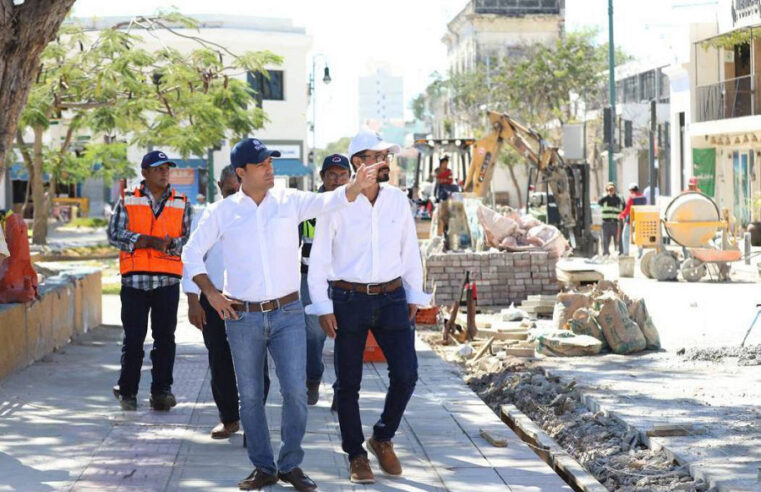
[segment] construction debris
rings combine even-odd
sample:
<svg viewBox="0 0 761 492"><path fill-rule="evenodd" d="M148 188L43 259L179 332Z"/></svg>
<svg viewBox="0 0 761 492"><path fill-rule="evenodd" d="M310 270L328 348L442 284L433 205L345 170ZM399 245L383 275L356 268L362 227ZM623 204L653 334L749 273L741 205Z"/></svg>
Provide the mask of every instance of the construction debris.
<svg viewBox="0 0 761 492"><path fill-rule="evenodd" d="M507 438L504 436L496 436L493 432L482 429L479 429L479 435L492 445L492 446L497 447L507 447Z"/></svg>
<svg viewBox="0 0 761 492"><path fill-rule="evenodd" d="M556 227L548 225L529 215L522 215L518 212L511 209L504 215L480 204L477 211L478 220L484 231L486 246L514 252L523 251L547 251L556 258L570 254L571 249L568 242Z"/></svg>
<svg viewBox="0 0 761 492"><path fill-rule="evenodd" d="M475 363L468 361L465 365L466 381L477 394L498 414L502 405L512 404L532 420L562 448L609 490L632 492L646 491L661 492L677 490L703 492L710 488L702 479L695 480L691 477L688 468L677 463L664 450L654 451L644 446L639 434L605 411L593 412L583 403L581 394L574 382L564 383L556 378L548 378L537 368L530 367L524 359L517 359L498 352L493 356L485 356ZM438 352L452 350L441 346L434 335L426 338Z"/></svg>
<svg viewBox="0 0 761 492"><path fill-rule="evenodd" d="M521 308L529 315L535 318L542 316L552 317L556 300L556 296L552 295L530 295L526 300L521 303Z"/></svg>
<svg viewBox="0 0 761 492"><path fill-rule="evenodd" d="M695 426L690 423L685 423L683 424L678 424L656 425L646 431L646 435L649 437L666 437L679 436L698 435L706 433L706 428Z"/></svg>

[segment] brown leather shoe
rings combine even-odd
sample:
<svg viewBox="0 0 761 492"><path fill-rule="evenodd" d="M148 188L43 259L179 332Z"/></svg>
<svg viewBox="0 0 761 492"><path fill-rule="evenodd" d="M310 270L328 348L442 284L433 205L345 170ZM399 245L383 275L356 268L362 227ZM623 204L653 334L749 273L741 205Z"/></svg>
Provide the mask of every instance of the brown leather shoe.
<svg viewBox="0 0 761 492"><path fill-rule="evenodd" d="M256 468L247 478L239 482L238 486L240 490L258 490L270 485L277 483L278 479L277 475L272 475Z"/></svg>
<svg viewBox="0 0 761 492"><path fill-rule="evenodd" d="M367 442L367 447L376 457L382 470L389 475L398 476L402 475L402 466L395 453L393 447L393 443L390 441L378 441L373 438L375 437L370 437Z"/></svg>
<svg viewBox="0 0 761 492"><path fill-rule="evenodd" d="M297 467L285 473L278 473L278 477L279 479L292 485L294 489L300 492L312 492L317 490L317 485L298 467Z"/></svg>
<svg viewBox="0 0 761 492"><path fill-rule="evenodd" d="M370 466L367 456L363 454L356 457L350 461L350 480L352 483L363 484L370 484L375 483L375 478Z"/></svg>
<svg viewBox="0 0 761 492"><path fill-rule="evenodd" d="M230 437L234 434L239 431L240 427L239 424L239 420L231 423L226 424L221 422L214 427L211 432L211 439L226 439Z"/></svg>

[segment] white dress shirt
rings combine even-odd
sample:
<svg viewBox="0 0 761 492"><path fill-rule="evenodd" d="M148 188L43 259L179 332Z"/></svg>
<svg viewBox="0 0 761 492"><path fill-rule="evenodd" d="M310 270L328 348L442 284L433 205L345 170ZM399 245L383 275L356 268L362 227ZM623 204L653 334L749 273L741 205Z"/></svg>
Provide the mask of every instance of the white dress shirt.
<svg viewBox="0 0 761 492"><path fill-rule="evenodd" d="M206 254L204 258L207 274L215 287L221 291L224 284L224 269L222 247L221 243L217 241ZM186 267L184 265L183 270L182 286L183 290L186 294L194 294L201 295L200 289L188 274ZM191 226L191 236L197 228L201 218L209 213L207 205L197 209L193 216Z"/></svg>
<svg viewBox="0 0 761 492"><path fill-rule="evenodd" d="M428 304L431 296L423 291L422 263L415 226L406 195L397 188L382 184L374 205L361 193L353 206L320 216L318 220L310 256L308 279L309 291L312 304L305 309L308 314L321 315L333 313L333 306L328 294L328 281L339 280L360 283L385 283L401 276L408 303L421 305Z"/></svg>
<svg viewBox="0 0 761 492"><path fill-rule="evenodd" d="M332 192L318 194L289 189L269 190L259 206L241 190L225 199L210 205L183 250L182 258L187 276L191 279L200 274L209 274L203 257L218 242L222 247L222 261L225 273L223 291L226 296L239 300L253 302L263 302L279 298L300 290L300 274L298 224L304 220L313 218L320 214L337 210L348 205L344 186Z"/></svg>

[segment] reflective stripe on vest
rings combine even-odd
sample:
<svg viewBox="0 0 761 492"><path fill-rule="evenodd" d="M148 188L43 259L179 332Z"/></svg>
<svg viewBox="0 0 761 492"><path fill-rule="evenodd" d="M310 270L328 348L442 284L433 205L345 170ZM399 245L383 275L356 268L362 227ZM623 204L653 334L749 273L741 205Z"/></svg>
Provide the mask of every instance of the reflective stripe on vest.
<svg viewBox="0 0 761 492"><path fill-rule="evenodd" d="M618 216L623 211L623 207L620 199L618 206L609 205L609 201L606 201L604 205L601 207L602 217L603 220L618 220Z"/></svg>
<svg viewBox="0 0 761 492"><path fill-rule="evenodd" d="M178 238L182 237L182 228L186 199L184 195L172 190L171 196L167 200L158 217L154 215L150 200L137 188L130 194L125 194L123 201L128 217L128 230L140 234L161 237ZM120 271L123 276L137 273L160 274L181 277L183 268L180 257L162 253L156 250L147 248L128 252L120 251Z"/></svg>
<svg viewBox="0 0 761 492"><path fill-rule="evenodd" d="M301 251L301 262L303 266L308 266L315 229L316 221L313 219L307 220L301 223L302 246Z"/></svg>

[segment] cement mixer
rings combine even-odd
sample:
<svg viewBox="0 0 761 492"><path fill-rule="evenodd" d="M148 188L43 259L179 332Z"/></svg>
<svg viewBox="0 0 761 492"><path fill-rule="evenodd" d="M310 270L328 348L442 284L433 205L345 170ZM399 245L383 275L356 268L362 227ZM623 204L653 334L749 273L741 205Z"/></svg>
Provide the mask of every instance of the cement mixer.
<svg viewBox="0 0 761 492"><path fill-rule="evenodd" d="M710 265L715 269L718 280L723 281L729 280L730 263L742 259L742 253L737 246L729 242L729 215L727 210L721 212L715 202L705 194L696 191L683 193L677 196L668 204L662 218L657 206L632 206L631 220L633 225L632 244L649 249L642 258L640 266L644 276L662 281L676 280L680 271L685 281L696 282L708 274ZM666 249L663 240L663 230L673 242L682 247L685 254L682 260L677 252ZM713 239L719 231L723 231L720 245L714 244Z"/></svg>

